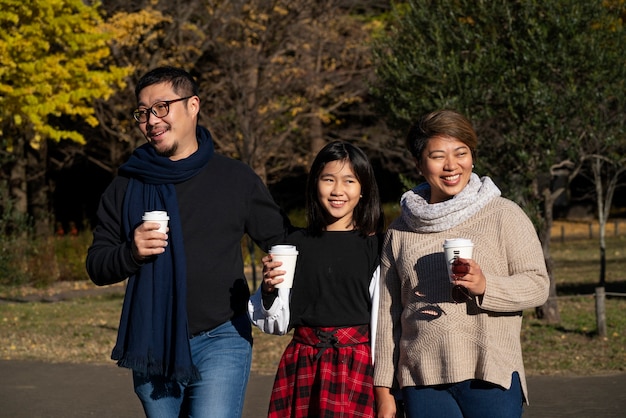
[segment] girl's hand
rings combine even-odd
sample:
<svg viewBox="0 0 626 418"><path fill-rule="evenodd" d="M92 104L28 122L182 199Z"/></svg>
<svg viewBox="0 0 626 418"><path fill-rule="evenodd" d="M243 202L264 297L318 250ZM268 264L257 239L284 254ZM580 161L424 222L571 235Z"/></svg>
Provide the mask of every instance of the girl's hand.
<svg viewBox="0 0 626 418"><path fill-rule="evenodd" d="M287 272L283 270L275 270L275 268L282 266L282 262L278 261L272 261L271 255L267 255L262 258L263 266L263 274L262 291L266 293L270 293L274 291L276 284L283 282L284 278L277 278L277 276L282 276Z"/></svg>

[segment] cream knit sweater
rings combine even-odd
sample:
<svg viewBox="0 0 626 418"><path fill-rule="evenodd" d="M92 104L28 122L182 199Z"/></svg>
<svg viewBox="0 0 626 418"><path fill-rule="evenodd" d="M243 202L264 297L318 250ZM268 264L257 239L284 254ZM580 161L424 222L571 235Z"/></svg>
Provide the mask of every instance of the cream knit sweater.
<svg viewBox="0 0 626 418"><path fill-rule="evenodd" d="M401 217L394 221L387 232L381 260L381 291L375 355L375 386L393 387L395 378L400 386L433 385L459 382L470 379L481 379L510 389L512 372L519 372L525 401L528 397L521 349L520 334L523 310L542 305L548 298L549 282L541 246L532 223L521 209L514 202L496 196L470 218L442 232L414 233ZM473 258L481 267L487 281L485 294L468 303L455 304L450 297L451 286L447 274L442 245L445 238L470 238L474 243Z"/></svg>

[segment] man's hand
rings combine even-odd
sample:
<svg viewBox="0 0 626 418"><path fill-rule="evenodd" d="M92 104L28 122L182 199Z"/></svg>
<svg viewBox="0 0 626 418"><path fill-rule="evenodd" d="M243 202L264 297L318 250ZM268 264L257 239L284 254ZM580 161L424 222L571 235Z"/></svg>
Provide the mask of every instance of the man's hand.
<svg viewBox="0 0 626 418"><path fill-rule="evenodd" d="M161 254L165 252L165 247L169 244L167 243L168 235L157 231L161 225L159 223L147 221L143 223L135 229L132 247L132 254L135 259L141 262L153 256Z"/></svg>

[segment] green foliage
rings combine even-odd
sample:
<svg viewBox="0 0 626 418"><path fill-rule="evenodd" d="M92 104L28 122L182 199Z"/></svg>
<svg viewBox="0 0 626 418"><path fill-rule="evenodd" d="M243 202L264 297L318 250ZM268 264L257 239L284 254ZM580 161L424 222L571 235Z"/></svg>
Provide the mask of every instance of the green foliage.
<svg viewBox="0 0 626 418"><path fill-rule="evenodd" d="M4 136L16 131L28 139L35 148L42 140L49 139L57 140L68 139L81 143L85 142L83 136L76 131L63 126L62 117L69 117L71 121L83 120L94 127L97 123L91 102L94 98L107 97L111 94L113 85L121 86L126 70L111 66L107 68L100 63L110 54L108 43L110 36L102 30L102 22L96 6L88 6L81 0L36 0L27 2L12 0L0 0L0 25L3 29L0 33L0 63L0 135ZM6 146L10 149L15 145L16 138L8 137Z"/></svg>
<svg viewBox="0 0 626 418"><path fill-rule="evenodd" d="M28 285L41 288L47 287L59 279L59 272L54 249L53 237L33 239L30 233L20 235L0 236L0 285L7 286L19 286Z"/></svg>
<svg viewBox="0 0 626 418"><path fill-rule="evenodd" d="M56 255L54 237L49 236L47 237L37 237L31 240L30 244L27 248L26 255L25 264L27 268L29 284L35 287L41 288L45 288L60 280L59 269L59 264Z"/></svg>
<svg viewBox="0 0 626 418"><path fill-rule="evenodd" d="M50 236L35 237L32 220L29 216L16 210L11 199L9 199L5 182L0 182L0 285L11 286L31 285L37 287L47 287L59 279L68 280L81 280L85 279L84 261L90 236L79 237L63 238L57 238Z"/></svg>
<svg viewBox="0 0 626 418"><path fill-rule="evenodd" d="M15 286L25 284L29 282L29 277L21 262L25 259L24 255L25 252L24 241L17 239L14 237L2 237L0 240L0 285L7 286Z"/></svg>
<svg viewBox="0 0 626 418"><path fill-rule="evenodd" d="M405 131L409 123L425 112L440 108L454 108L469 116L474 123L481 139L477 164L479 171L495 178L509 197L537 213L545 185L550 185L550 167L564 160L579 161L581 140L591 131L600 138L605 136L605 127L618 116L623 123L625 70L623 56L625 34L619 19L619 11L603 7L601 2L582 2L574 0L513 1L505 0L484 1L464 0L411 0L398 6L387 36L378 38L374 51L379 82L372 92L381 100L383 110L395 126Z"/></svg>
<svg viewBox="0 0 626 418"><path fill-rule="evenodd" d="M404 190L408 190L407 191L412 189L416 186L415 182L411 179L404 175L399 175L400 181L404 188Z"/></svg>
<svg viewBox="0 0 626 418"><path fill-rule="evenodd" d="M297 208L299 209L294 209L289 212L288 216L291 222L294 226L303 227L305 227L307 223L306 220L306 213L304 208Z"/></svg>
<svg viewBox="0 0 626 418"><path fill-rule="evenodd" d="M86 273L85 262L87 251L92 240L92 235L90 231L85 231L75 235L68 235L60 237L55 237L54 242L54 251L56 262L58 266L60 280L69 281L76 281L85 280L87 277Z"/></svg>
<svg viewBox="0 0 626 418"><path fill-rule="evenodd" d="M32 228L23 225L23 233L16 233L0 236L0 286L23 286L27 285L41 288L45 288L58 281L80 281L86 279L85 262L88 247L91 241L91 234L86 231L75 236L64 236L60 237L50 236L33 238Z"/></svg>
<svg viewBox="0 0 626 418"><path fill-rule="evenodd" d="M32 226L28 216L15 210L12 200L8 196L6 182L0 182L0 284L7 285L16 285L28 283L29 279L28 270L25 263L26 255L29 251L30 244L28 238L32 230Z"/></svg>
<svg viewBox="0 0 626 418"><path fill-rule="evenodd" d="M400 216L401 211L399 202L395 203L389 203L383 204L384 215L385 219L385 228L387 228L391 222L399 216Z"/></svg>

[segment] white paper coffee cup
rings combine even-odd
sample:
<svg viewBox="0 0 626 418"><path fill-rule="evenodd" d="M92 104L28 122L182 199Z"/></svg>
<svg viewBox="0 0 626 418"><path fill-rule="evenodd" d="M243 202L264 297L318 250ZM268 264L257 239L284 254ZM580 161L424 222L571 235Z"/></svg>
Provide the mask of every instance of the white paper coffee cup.
<svg viewBox="0 0 626 418"><path fill-rule="evenodd" d="M160 225L158 232L166 233L166 229L168 225L169 217L166 211L148 211L142 216L142 220L145 221L159 223Z"/></svg>
<svg viewBox="0 0 626 418"><path fill-rule="evenodd" d="M457 258L472 259L473 249L474 245L470 239L460 238L456 238L452 239L445 239L443 246L444 252L448 273L449 278L451 282L453 281L452 274L452 263L456 257Z"/></svg>
<svg viewBox="0 0 626 418"><path fill-rule="evenodd" d="M276 269L283 270L286 272L284 276L276 276L276 278L283 278L283 282L275 285L274 288L292 288L297 258L299 253L294 245L275 245L270 248L269 254L272 256L272 261L281 261L282 265Z"/></svg>

